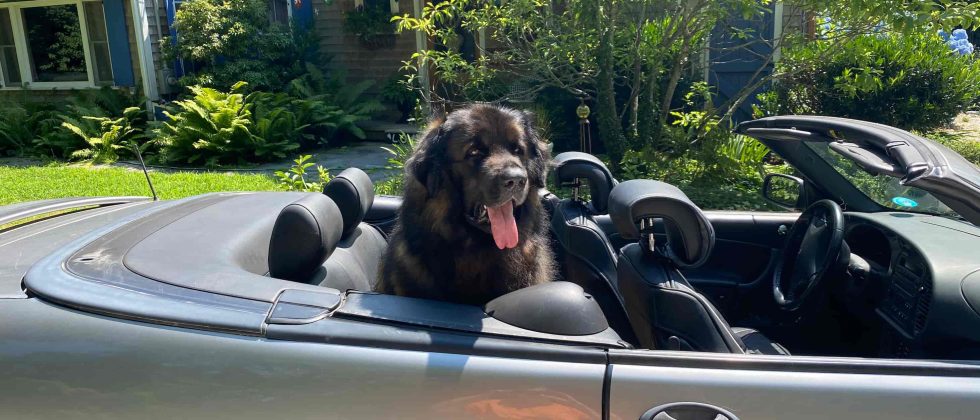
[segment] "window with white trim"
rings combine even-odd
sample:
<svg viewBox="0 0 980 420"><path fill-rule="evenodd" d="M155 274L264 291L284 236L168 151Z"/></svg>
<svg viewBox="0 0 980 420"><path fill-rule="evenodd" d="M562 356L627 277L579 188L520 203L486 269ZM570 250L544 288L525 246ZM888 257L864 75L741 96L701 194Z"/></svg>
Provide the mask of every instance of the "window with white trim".
<svg viewBox="0 0 980 420"><path fill-rule="evenodd" d="M102 0L32 0L10 3L0 3L0 88L19 88L23 86L41 88L84 88L112 83L112 72Z"/></svg>

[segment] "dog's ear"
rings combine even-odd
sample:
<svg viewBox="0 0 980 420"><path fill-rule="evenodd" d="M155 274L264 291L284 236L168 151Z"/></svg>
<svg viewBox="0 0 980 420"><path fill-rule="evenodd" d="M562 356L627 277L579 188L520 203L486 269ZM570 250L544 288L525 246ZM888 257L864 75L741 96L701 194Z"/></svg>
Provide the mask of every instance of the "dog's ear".
<svg viewBox="0 0 980 420"><path fill-rule="evenodd" d="M525 134L530 158L528 166L528 175L533 185L542 188L545 186L547 173L551 159L550 154L545 143L540 137L535 122L536 116L532 113L528 111L522 111L522 124Z"/></svg>
<svg viewBox="0 0 980 420"><path fill-rule="evenodd" d="M406 164L410 171L412 176L425 187L430 198L441 186L447 154L448 133L444 126L444 119L439 119L431 122L427 132L423 137L412 156Z"/></svg>

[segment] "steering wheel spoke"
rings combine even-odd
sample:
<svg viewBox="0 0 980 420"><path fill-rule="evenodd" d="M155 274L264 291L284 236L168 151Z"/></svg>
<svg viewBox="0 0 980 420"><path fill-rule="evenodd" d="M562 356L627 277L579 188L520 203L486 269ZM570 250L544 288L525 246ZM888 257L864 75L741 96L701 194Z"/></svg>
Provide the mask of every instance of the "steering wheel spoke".
<svg viewBox="0 0 980 420"><path fill-rule="evenodd" d="M843 214L839 205L831 200L820 200L805 210L792 228L783 253L784 257L781 265L774 275L773 292L778 305L785 310L794 311L799 309L818 286L839 255L843 242Z"/></svg>

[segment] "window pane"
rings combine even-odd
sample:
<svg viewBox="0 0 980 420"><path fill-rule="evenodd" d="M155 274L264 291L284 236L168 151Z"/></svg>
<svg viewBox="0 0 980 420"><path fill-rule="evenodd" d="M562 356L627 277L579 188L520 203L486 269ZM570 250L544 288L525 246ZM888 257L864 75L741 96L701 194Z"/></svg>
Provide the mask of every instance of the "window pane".
<svg viewBox="0 0 980 420"><path fill-rule="evenodd" d="M23 18L34 81L43 82L88 81L88 77L85 63L79 18L76 5L60 5L48 7L33 7L23 9Z"/></svg>
<svg viewBox="0 0 980 420"><path fill-rule="evenodd" d="M16 49L13 38L10 17L8 9L0 9L0 72L3 76L5 85L20 84L21 80L16 53Z"/></svg>
<svg viewBox="0 0 980 420"><path fill-rule="evenodd" d="M85 11L86 23L91 51L91 56L94 62L93 67L96 82L102 84L111 84L113 79L104 13L102 2L87 2L82 4Z"/></svg>

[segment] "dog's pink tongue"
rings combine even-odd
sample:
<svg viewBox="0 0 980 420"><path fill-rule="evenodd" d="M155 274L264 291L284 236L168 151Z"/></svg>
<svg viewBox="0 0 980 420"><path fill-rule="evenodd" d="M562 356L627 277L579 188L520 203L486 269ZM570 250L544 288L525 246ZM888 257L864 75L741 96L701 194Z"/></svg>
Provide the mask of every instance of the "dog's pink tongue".
<svg viewBox="0 0 980 420"><path fill-rule="evenodd" d="M513 213L513 202L508 200L505 204L495 208L491 207L487 207L487 211L491 226L491 231L494 238L495 242L499 249L512 248L518 244L519 238L518 231Z"/></svg>

